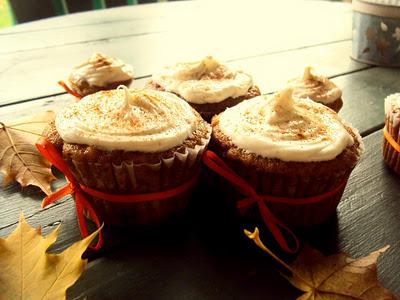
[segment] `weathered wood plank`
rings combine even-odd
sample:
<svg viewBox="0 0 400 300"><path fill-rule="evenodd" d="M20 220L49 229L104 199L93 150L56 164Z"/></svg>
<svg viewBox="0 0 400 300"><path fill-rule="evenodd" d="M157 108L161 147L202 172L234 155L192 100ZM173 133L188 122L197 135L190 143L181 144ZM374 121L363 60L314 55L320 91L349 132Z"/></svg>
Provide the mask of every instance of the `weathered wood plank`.
<svg viewBox="0 0 400 300"><path fill-rule="evenodd" d="M69 299L96 299L104 296L111 299L129 296L139 299L156 299L164 297L175 299L228 299L235 298L266 299L294 299L297 294L290 285L279 276L275 265L249 241L241 237L240 230L234 227L229 227L229 214L219 211L216 204L207 216L190 218L189 224L180 231L164 231L143 237L133 235L129 244L90 263L87 270L74 287L69 290ZM383 165L380 149L382 136L379 131L365 138L366 151L361 162L352 175L342 201L339 207L337 216L316 230L308 232L306 239L326 254L344 251L355 257L363 256L389 243L391 247L379 260L378 274L382 284L395 293L400 294L400 267L398 263L398 254L400 250L400 233L396 226L400 217L400 187L397 177ZM115 276L104 277L104 274L119 274ZM219 221L214 218L219 214ZM218 199L213 200L218 204Z"/></svg>
<svg viewBox="0 0 400 300"><path fill-rule="evenodd" d="M49 30L36 32L24 32L0 36L0 42L2 45L0 49L0 54L14 53L43 48L57 47L58 46L92 42L100 40L105 40L130 36L135 36L152 33L157 33L166 31L166 20L159 18L154 19L136 20L131 21L119 22L113 26L108 23L85 25L82 29L82 26L68 27L58 28L57 30L50 28Z"/></svg>
<svg viewBox="0 0 400 300"><path fill-rule="evenodd" d="M12 27L0 29L0 35L7 35L17 33L21 33L41 31L54 30L71 27L75 27L108 23L114 23L163 17L167 12L171 13L175 10L187 9L188 5L186 2L178 2L173 4L167 3L155 3L144 5L119 7L101 10L96 10L85 12L76 13L38 20L33 22L23 23Z"/></svg>
<svg viewBox="0 0 400 300"><path fill-rule="evenodd" d="M255 82L261 88L262 92L270 92L276 90L280 87L289 79L297 76L302 73L304 67L308 64L314 65L330 76L334 76L366 68L367 66L350 60L349 55L351 47L351 41L345 41L331 44L312 47L307 47L303 49L283 52L242 59L236 59L229 62L236 67L241 68L254 75ZM24 99L28 99L55 94L63 92L62 88L56 84L57 80L64 78L68 75L74 63L70 61L68 66L64 61L62 66L54 66L51 68L58 68L50 73L33 71L31 72L35 72L36 80L23 79L30 76L28 72L24 73L18 66L14 66L10 76L14 77L18 76L19 80L13 81L8 80L7 84L0 86L0 106L6 104L14 103ZM137 64L132 63L130 60L120 56L124 60L134 65L135 77L139 74L140 64L143 64L142 70L144 71L146 62L149 67L147 76L168 63L159 59L152 61L144 61L134 60ZM143 84L143 80L137 80L134 85L138 87ZM31 70L37 62L31 61ZM292 66L290 68L284 67L288 65ZM3 77L0 73L0 81Z"/></svg>
<svg viewBox="0 0 400 300"><path fill-rule="evenodd" d="M275 27L271 26L274 22L279 22L277 16L287 13L288 2L280 1L273 5L263 2L244 3L240 2L229 3L229 8L231 12L231 17L225 20L223 25L220 21L221 17L218 10L226 8L226 3L213 4L210 13L210 5L206 2L192 3L189 10L189 3L181 4L172 3L164 7L164 13L156 15L148 7L144 15L139 18L136 9L143 10L139 7L124 7L133 14L127 15L123 7L102 12L103 18L102 22L86 23L80 25L62 26L58 24L48 25L43 25L46 21L34 22L30 24L42 23L43 29L38 31L14 32L0 35L0 53L8 53L73 44L84 42L90 42L164 31L181 33L185 34L189 32L201 34L207 32L207 42L214 31L220 34L223 30L225 37L230 32L234 32L236 40L239 35L245 36L247 31L251 30L254 37L262 34L272 40L278 37L281 41L286 39L279 37ZM339 5L334 9L335 13L326 9L326 5L312 5L300 2L289 2L293 6L293 11L300 9L309 10L309 14L316 15L317 20L305 20L302 14L290 12L288 18L301 30L310 30L311 22L315 22L328 19L336 24L345 21L347 30L351 14L348 5ZM245 24L235 21L242 16L243 9L246 9L247 13L257 18L257 24L249 20ZM330 31L334 34L329 36L330 41L343 40L344 34L338 30ZM320 36L325 28L320 28L316 30L314 25L313 38ZM85 21L85 17L93 17L92 12L81 13L79 18ZM58 18L61 24L68 24L71 19L67 17ZM289 26L282 34L289 34L293 29ZM114 18L119 14L123 15L120 20ZM204 14L207 14L207 22L204 23Z"/></svg>
<svg viewBox="0 0 400 300"><path fill-rule="evenodd" d="M371 68L333 78L333 80L343 91L344 105L340 113L344 118L360 131L362 135L368 134L371 130L373 131L383 123L383 100L387 95L398 91L398 83L400 79L400 73L393 69L375 68ZM17 116L22 116L49 109L56 110L68 103L73 103L73 98L66 94L58 96L50 97L8 106L1 108L0 117L4 122ZM264 92L271 92L280 88L287 79L300 73L300 67L280 72L276 76L282 80L272 79L276 75L268 69L264 69L267 73L265 81L261 81L262 72L256 71L258 77L256 81ZM269 62L274 61L274 57L267 56L267 62L264 62L260 59L252 61L251 64L244 63L244 67L263 65L267 66ZM290 55L284 56L281 54L277 54L281 60L293 61L295 67L298 56L294 55L294 60L290 60ZM134 86L139 87L143 85L147 79L143 79L135 82ZM350 60L346 62L352 67L357 68L365 68L361 65L353 66ZM325 70L336 70L328 68L330 65L329 60ZM290 75L283 79L285 72ZM336 74L327 72L333 76ZM271 78L271 82L267 78ZM340 72L338 68L336 71Z"/></svg>
<svg viewBox="0 0 400 300"><path fill-rule="evenodd" d="M207 22L204 23L203 13L192 17L190 13L171 23L171 32L119 38L107 38L102 40L0 55L0 82L8 83L0 85L0 104L46 96L57 93L59 89L55 86L55 82L66 77L72 66L86 59L95 51L102 51L112 56L116 56L133 65L136 77L148 76L161 66L185 59L212 54L223 60L229 60L261 55L268 53L351 39L351 13L345 12L332 13L325 10L312 8L311 4L304 4L311 10L307 13L314 13L312 18L305 18L294 9L288 11L285 6L272 7L268 10L255 6L250 6L255 17L244 22L237 22L242 11L233 9L231 18L221 24L219 12L207 16ZM280 15L287 14L287 18L291 23L276 29L276 24L280 24L281 19ZM42 36L36 40L40 43L44 42L48 44L45 31ZM184 43L188 36L194 37L190 43ZM16 45L25 43L24 39L15 41ZM79 34L84 36L86 32L83 27ZM293 28L296 28L296 34L293 34ZM250 40L250 36L258 37ZM321 24L317 28L314 24ZM106 31L112 31L112 27Z"/></svg>
<svg viewBox="0 0 400 300"><path fill-rule="evenodd" d="M28 218L36 214L43 209L41 207L41 202L45 195L38 188L30 186L22 189L19 184L13 183L2 189L0 195L0 230L14 224L18 221L18 215L22 210L27 218ZM65 183L61 176L58 177L61 178L53 183L53 188L56 189L64 185Z"/></svg>
<svg viewBox="0 0 400 300"><path fill-rule="evenodd" d="M355 171L344 195L344 200L339 206L337 239L340 248L355 256L364 255L386 245L391 245L390 249L382 256L378 270L383 284L397 294L400 294L400 266L398 262L400 250L400 232L398 228L400 217L400 192L399 177L388 169L384 164L381 151L382 135L380 130L364 139L366 149L361 162Z"/></svg>
<svg viewBox="0 0 400 300"><path fill-rule="evenodd" d="M335 78L333 80L343 91L343 97L344 105L339 114L346 120L351 123L359 130L362 135L366 135L383 124L384 106L384 98L388 95L399 91L400 74L396 69L373 68L364 71L352 73L348 75Z"/></svg>
<svg viewBox="0 0 400 300"><path fill-rule="evenodd" d="M104 296L105 289L108 298L119 298L129 295L139 299L156 298L167 295L177 299L201 297L215 299L231 299L233 294L239 298L251 295L251 299L265 299L265 295L271 295L272 299L292 299L298 294L283 279L278 276L273 263L240 234L241 229L236 227L229 216L229 212L224 212L218 204L218 199L214 199L215 203L212 210L208 209L198 210L196 206L190 210L187 222L164 228L159 231L142 233L125 231L107 232L115 235L116 239L110 238L101 258L95 260L88 265L88 269L79 281L69 292L69 299L96 299ZM364 138L366 151L359 165L353 173L339 207L337 216L322 226L306 234L305 239L311 242L315 247L328 254L338 251L345 251L357 258L387 244L392 246L382 257L379 262L379 277L384 286L399 294L400 267L397 262L400 245L400 233L395 225L400 217L400 210L398 177L388 170L383 164L380 147L382 138L381 132L377 132ZM64 223L56 250L62 249L68 244L80 238L73 210L73 202L66 198L61 204L37 212L28 219L32 225L46 225L43 232L47 232L54 227L53 223L63 219ZM14 227L9 226L0 231L0 237L8 234ZM17 205L24 207L30 199L25 199ZM7 214L16 218L19 212L15 210ZM118 275L104 277L105 273ZM198 197L198 201L204 198Z"/></svg>
<svg viewBox="0 0 400 300"><path fill-rule="evenodd" d="M243 69L253 75L255 83L258 85L263 93L270 93L278 90L284 86L288 80L301 75L304 71L304 67L309 65L314 67L322 73L330 77L334 77L368 68L367 65L358 63L348 58L351 51L351 40L341 42L318 46L292 50L268 55L234 60L228 62L235 67Z"/></svg>
<svg viewBox="0 0 400 300"><path fill-rule="evenodd" d="M35 228L40 227L42 228L42 232L45 236L57 227L57 226L61 224L61 229L56 243L52 246L51 250L57 252L66 248L81 238L76 218L74 201L69 197L57 202L57 204L49 206L48 208L42 209L40 207L41 198L37 197L35 202L31 201L32 199L14 197L9 198L7 203L0 199L0 205L10 205L10 200L15 202L14 206L18 207L18 209L6 212L2 211L0 218L2 222L8 221L8 225L4 227L0 225L0 236L3 237L8 236L16 227L19 219L19 215L21 211L23 212L25 217L30 225ZM34 213L31 212L35 209Z"/></svg>
<svg viewBox="0 0 400 300"><path fill-rule="evenodd" d="M322 1L311 3L303 2L300 4L293 1L282 1L271 3L266 7L264 1L257 0L241 2L226 2L220 1L209 4L198 1L176 1L160 3L156 3L134 6L128 6L111 8L103 10L99 10L70 14L58 17L49 18L27 23L20 24L16 26L0 29L0 35L7 35L15 33L42 31L64 28L109 23L109 24L144 19L169 17L177 18L181 16L192 14L196 15L200 14L209 16L213 14L217 14L228 9L230 14L235 13L238 17L243 17L243 12L251 14L255 13L255 16L264 16L274 9L278 6L290 6L294 11L298 12L299 8L303 11L309 11L311 16L322 10L328 11L333 14L351 12L352 10L350 5L343 3L327 3ZM192 19L189 16L188 20Z"/></svg>

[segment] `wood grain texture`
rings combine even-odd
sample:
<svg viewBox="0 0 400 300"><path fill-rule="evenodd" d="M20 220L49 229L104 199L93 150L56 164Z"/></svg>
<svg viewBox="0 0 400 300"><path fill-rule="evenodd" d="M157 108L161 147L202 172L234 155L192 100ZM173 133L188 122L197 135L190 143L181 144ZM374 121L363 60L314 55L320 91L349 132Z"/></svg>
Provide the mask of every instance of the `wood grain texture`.
<svg viewBox="0 0 400 300"><path fill-rule="evenodd" d="M392 93L399 92L400 73L396 69L370 68L372 69L334 78L333 80L343 91L343 97L344 105L339 114L347 121L354 125L358 129L363 136L372 132L383 125L384 105L384 101L385 97Z"/></svg>
<svg viewBox="0 0 400 300"><path fill-rule="evenodd" d="M400 73L393 69L376 68L366 69L365 65L354 64L349 60L339 68L335 69L330 62L320 68L327 71L329 75L334 76L333 80L343 91L343 96L344 104L340 114L343 118L359 130L363 136L383 125L383 102L385 97L390 94L398 91L398 83L400 79ZM6 122L8 119L27 115L49 109L57 111L65 105L74 101L71 96L65 94L7 106L2 108L0 115L0 119ZM276 76L282 80L267 80L262 82L259 77L263 76L262 74L265 70L265 78L276 78L270 69L264 69L256 71L258 78L256 82L264 92L270 92L275 91L283 85L286 80L299 74L301 70L300 66L297 68L283 70ZM256 70L256 65L265 65L274 60L268 56L265 61L261 58L251 59L251 64L243 63L244 68L253 68ZM148 79L142 79L134 82L133 87L142 87ZM281 57L276 59L291 61L291 53L288 53L286 57L282 54L276 54ZM341 74L341 70L349 70L353 70L352 73L336 77L336 75ZM299 57L293 55L293 63ZM263 82L267 82L267 85L262 85ZM234 62L237 67L239 62Z"/></svg>
<svg viewBox="0 0 400 300"><path fill-rule="evenodd" d="M230 9L226 11L226 4L215 4L210 11L202 2L183 1L112 9L49 19L0 31L0 51L11 52L0 54L0 106L0 121L6 121L48 109L58 110L75 99L68 95L47 96L63 92L55 82L65 77L73 65L85 59L94 51L101 51L120 58L133 65L136 77L144 77L134 82L135 87L141 87L152 72L161 66L190 57L211 54L251 73L264 93L276 91L289 79L300 74L305 65L311 64L330 76L343 91L344 106L340 114L363 133L366 150L360 163L352 174L336 216L311 231L298 233L301 238L328 255L343 250L355 257L362 256L387 244L392 246L379 260L379 277L384 286L400 295L400 266L398 262L400 247L400 188L397 176L384 166L380 150L382 135L377 129L383 125L383 100L389 93L398 92L399 72L391 69L373 68L350 61L351 5L322 2L279 2L278 6L264 7L264 1L229 2ZM186 214L158 228L127 230L105 227L105 247L98 253L87 253L90 260L87 271L68 292L68 299L293 299L300 294L278 274L279 267L244 236L242 230L259 224L238 218L232 209L222 202L219 196L200 185ZM23 210L29 223L34 226L42 226L45 234L63 222L58 240L52 251L62 250L80 238L73 199L67 197L45 209L40 208L42 196L34 187L22 190L14 183L0 191L0 236L6 236L15 228L19 213ZM264 229L268 246L277 249ZM54 189L64 184L61 178L54 183ZM226 12L226 21L220 22L221 12ZM282 25L282 19L291 21ZM28 99L44 97L33 101Z"/></svg>
<svg viewBox="0 0 400 300"><path fill-rule="evenodd" d="M0 82L8 82L0 86L0 104L51 95L61 91L54 84L58 80L66 77L73 66L85 60L96 50L119 58L133 65L134 73L137 78L149 75L162 66L174 63L181 60L198 58L211 54L223 60L229 60L262 55L269 53L346 40L351 38L351 14L348 10L349 6L333 6L335 13L326 10L326 5L315 5L308 2L291 2L294 9L288 10L284 4L265 8L266 2L254 1L255 5L245 6L254 17L243 22L236 22L243 17L243 6L230 6L230 17L221 23L220 6L212 7L211 13L207 14L207 22L204 21L204 14L195 14L184 11L178 19L173 14L170 21L166 18L166 25L168 32L135 36L107 37L93 41L88 40L75 44L18 52L20 45L29 44L30 37L25 39L16 35L10 36L14 40L15 48L12 53L0 55ZM44 30L32 43L46 43L51 45L53 41L47 41L47 34ZM120 23L110 23L110 27L103 32L122 32ZM290 23L276 29L284 14ZM72 32L71 36L86 36L85 28L81 28L78 34ZM301 8L313 18L305 18L297 12ZM0 37L0 44L7 44L7 35ZM190 43L184 43L190 37ZM321 24L317 28L314 24Z"/></svg>
<svg viewBox="0 0 400 300"><path fill-rule="evenodd" d="M106 40L112 38L117 38L162 32L167 31L165 20L160 18L141 19L129 21L119 22L110 27L110 23L90 24L82 26L64 27L55 29L32 32L24 32L0 36L1 45L0 54L12 53L44 48L56 47L58 46L92 42L100 40Z"/></svg>
<svg viewBox="0 0 400 300"><path fill-rule="evenodd" d="M352 9L350 5L343 3L327 3L322 1L311 3L304 2L300 4L293 1L282 0L275 3L270 3L266 8L264 0L250 0L242 2L220 1L216 2L211 5L197 1L174 1L134 6L128 6L70 14L59 17L48 18L7 28L0 29L0 35L7 35L19 33L54 30L62 28L85 26L126 22L134 20L138 20L169 17L176 18L187 16L189 21L193 15L205 15L210 16L219 14L222 11L226 11L232 16L233 11L242 18L251 13L256 13L256 16L268 16L270 12L278 7L290 7L297 11L301 10L308 11L313 15L319 12L329 10L332 14L351 13ZM201 24L206 22L203 18Z"/></svg>
<svg viewBox="0 0 400 300"><path fill-rule="evenodd" d="M129 297L137 299L157 299L161 298L178 299L294 299L297 294L290 285L279 276L277 267L267 256L262 254L251 242L243 237L241 230L244 226L232 222L229 211L222 211L218 203L219 199L208 199L208 203L215 203L211 210L192 210L188 225L182 226L180 230L163 230L147 235L129 235L130 241L120 249L107 253L89 264L87 270L75 286L69 290L69 299L95 299L100 298L111 299ZM379 260L378 274L382 284L395 293L400 294L400 266L398 262L398 254L400 250L400 233L398 228L400 217L400 187L397 176L390 172L383 164L380 150L382 137L380 131L364 138L366 149L363 158L351 177L336 216L318 228L303 234L304 239L326 254L332 254L338 251L344 251L355 257L363 256L389 243L391 247ZM118 274L114 276L103 276L106 274ZM198 215L207 211L207 215Z"/></svg>
<svg viewBox="0 0 400 300"><path fill-rule="evenodd" d="M237 68L243 69L253 75L255 83L260 87L261 91L265 93L275 91L284 85L286 81L301 74L306 65L313 65L330 77L367 68L367 66L353 61L349 58L351 43L347 41L330 44L312 47L307 47L300 49L247 58L231 60L228 63ZM30 99L45 95L62 93L63 89L56 83L58 80L66 77L75 63L70 60L68 67L63 60L63 66L51 66L59 69L51 73L39 72L34 76L38 79L34 81L23 78L30 76L29 74L25 74L22 70L17 74L20 67L16 66L12 76L20 78L20 81L11 81L7 84L0 87L0 94L4 94L0 101L0 106L13 103L18 102L22 99ZM144 77L148 77L154 71L155 71L168 63L158 60L158 65L154 62L146 61L149 66L149 73ZM139 79L134 82L133 87L141 87L146 80ZM137 70L134 69L135 76L138 76ZM31 68L31 72L36 72L37 70ZM24 88L19 87L23 81ZM282 67L290 64L290 68ZM131 60L124 60L133 64ZM32 65L38 62L32 61Z"/></svg>
<svg viewBox="0 0 400 300"><path fill-rule="evenodd" d="M356 256L371 252L384 245L392 245L383 257L379 268L381 281L395 293L400 295L400 266L399 262L400 244L400 233L399 229L400 223L400 191L399 176L386 167L383 161L381 146L383 137L381 129L364 139L366 151L348 186L344 196L345 200L339 207L338 222L339 226L338 237L340 247Z"/></svg>
<svg viewBox="0 0 400 300"><path fill-rule="evenodd" d="M298 293L278 275L275 264L251 244L241 233L244 226L222 205L218 203L219 199L206 196L200 192L194 199L198 202L191 206L188 217L156 231L137 232L106 229L106 246L101 255L93 256L85 274L69 292L69 299L108 299L123 298L129 296L138 299L157 299L163 296L174 299L196 299L200 298L215 299L247 298L256 299L294 299ZM400 233L397 229L400 218L400 189L397 176L387 169L383 163L381 152L382 135L379 131L364 138L365 151L360 163L352 174L336 216L323 225L302 235L304 240L308 241L315 247L327 254L344 251L355 257L362 256L387 244L392 246L382 257L379 262L379 277L383 284L395 293L399 293L400 267L397 262L400 249ZM19 199L22 195L17 191L11 190L1 198L1 207L6 207L10 198L15 204L10 211L5 211L0 220L5 216L10 219L17 220L19 210L14 208L33 209L34 213L26 219L33 225L44 225L44 232L48 232L60 219L64 223L56 250L64 249L68 244L79 239L79 232L76 224L73 202L67 198L58 205L50 207L46 210L34 210L39 201L28 197ZM8 234L16 225L10 225L0 230L1 237ZM213 206L206 208L202 202Z"/></svg>

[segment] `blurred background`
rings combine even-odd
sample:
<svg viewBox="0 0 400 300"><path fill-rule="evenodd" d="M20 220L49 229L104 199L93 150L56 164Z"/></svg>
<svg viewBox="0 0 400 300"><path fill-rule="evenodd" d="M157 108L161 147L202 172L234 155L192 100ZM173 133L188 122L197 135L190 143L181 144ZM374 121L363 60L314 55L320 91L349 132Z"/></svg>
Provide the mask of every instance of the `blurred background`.
<svg viewBox="0 0 400 300"><path fill-rule="evenodd" d="M0 29L3 28L12 26L17 24L60 15L98 9L108 8L126 5L133 5L149 3L172 1L170 0L34 0L36 1L28 0L0 0ZM352 0L335 0L338 1L350 2ZM280 1L278 0L265 0L268 1Z"/></svg>
<svg viewBox="0 0 400 300"><path fill-rule="evenodd" d="M12 26L16 24L64 14L79 12L97 9L101 9L126 5L132 5L156 2L166 2L166 0L37 0L33 1L29 0L0 0L0 28Z"/></svg>

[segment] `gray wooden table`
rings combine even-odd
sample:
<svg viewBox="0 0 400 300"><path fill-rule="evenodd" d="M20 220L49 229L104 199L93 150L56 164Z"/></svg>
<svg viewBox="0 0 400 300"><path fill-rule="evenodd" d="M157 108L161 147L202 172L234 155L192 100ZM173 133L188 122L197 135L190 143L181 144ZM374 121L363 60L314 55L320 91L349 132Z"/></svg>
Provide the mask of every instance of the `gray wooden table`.
<svg viewBox="0 0 400 300"><path fill-rule="evenodd" d="M96 50L117 57L133 65L136 79L133 86L142 86L151 73L161 66L184 59L213 55L253 74L256 82L264 94L280 89L287 80L300 74L305 65L313 65L330 76L343 90L344 106L340 114L360 130L366 146L366 150L360 163L352 174L336 216L309 232L300 234L302 239L326 254L344 251L357 258L388 244L392 247L379 259L379 277L384 286L400 295L400 179L384 166L381 154L383 115L383 101L386 95L399 91L400 75L398 70L367 66L350 60L352 10L349 4L315 1L277 2L260 1L198 2L184 1L125 7L64 16L25 24L0 31L0 120L6 122L11 119L49 109L57 110L73 100L55 82L67 76L72 66L84 60ZM90 261L84 274L68 292L68 299L293 299L300 294L278 275L277 265L242 235L242 229L249 226L246 220L236 220L218 201L217 197L198 190L186 216L169 224L162 229L145 232L105 228L106 244L100 252L89 256ZM0 236L7 236L15 227L19 214L22 209L29 223L35 226L41 225L45 234L62 221L61 233L53 250L60 251L80 238L72 199L68 196L45 209L39 208L43 195L35 188L21 188L13 183L0 191ZM64 182L60 175L52 187L59 188Z"/></svg>

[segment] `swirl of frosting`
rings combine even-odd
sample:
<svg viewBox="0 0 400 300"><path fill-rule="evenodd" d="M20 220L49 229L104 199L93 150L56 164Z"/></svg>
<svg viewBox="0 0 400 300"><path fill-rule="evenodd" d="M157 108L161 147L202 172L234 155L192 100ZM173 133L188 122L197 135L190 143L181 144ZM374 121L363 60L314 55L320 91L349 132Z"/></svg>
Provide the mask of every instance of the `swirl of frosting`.
<svg viewBox="0 0 400 300"><path fill-rule="evenodd" d="M325 76L316 74L312 72L312 68L308 66L304 71L303 76L289 81L288 85L293 89L293 96L300 98L309 98L319 103L328 104L333 102L340 98L342 94L341 90L331 81Z"/></svg>
<svg viewBox="0 0 400 300"><path fill-rule="evenodd" d="M275 158L285 161L307 162L314 161L324 161L333 159L347 147L353 145L354 140L344 126L343 120L335 113L321 104L316 103L308 99L292 99L292 90L288 88L272 96L259 96L241 103L224 111L219 117L219 128L237 147L267 158Z"/></svg>
<svg viewBox="0 0 400 300"><path fill-rule="evenodd" d="M79 85L83 82L87 82L89 85L94 86L103 87L108 85L112 83L121 82L127 81L133 79L133 68L119 59L108 57L101 53L94 53L88 60L83 63L79 65L74 67L70 75L69 80L75 84Z"/></svg>
<svg viewBox="0 0 400 300"><path fill-rule="evenodd" d="M253 84L252 76L238 70L231 70L226 66L221 64L212 57L208 56L199 61L177 63L176 65L163 68L160 72L152 75L152 81L160 86L165 90L177 94L187 101L195 104L216 103L223 101L230 97L235 98L245 95Z"/></svg>
<svg viewBox="0 0 400 300"><path fill-rule="evenodd" d="M87 96L67 108L56 116L55 123L57 131L65 142L70 143L92 145L108 151L117 150L148 152L162 152L179 145L195 130L198 118L188 103L171 93L157 91L128 89L124 87L115 90L103 91Z"/></svg>
<svg viewBox="0 0 400 300"><path fill-rule="evenodd" d="M395 93L386 97L384 101L385 109L385 114L389 114L392 111L396 109L399 110L400 108L400 93Z"/></svg>

